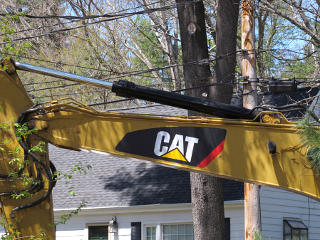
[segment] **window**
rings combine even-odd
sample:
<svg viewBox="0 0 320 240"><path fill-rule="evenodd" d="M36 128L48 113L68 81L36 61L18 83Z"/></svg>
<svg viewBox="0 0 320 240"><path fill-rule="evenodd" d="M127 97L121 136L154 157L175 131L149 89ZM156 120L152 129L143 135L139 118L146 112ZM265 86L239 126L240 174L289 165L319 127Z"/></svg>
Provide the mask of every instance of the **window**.
<svg viewBox="0 0 320 240"><path fill-rule="evenodd" d="M189 223L162 223L164 224L158 223L148 223L143 226L143 240L194 240L194 231L193 224ZM225 218L226 234L226 239L224 240L230 240L230 218Z"/></svg>
<svg viewBox="0 0 320 240"><path fill-rule="evenodd" d="M177 225L163 225L162 228L162 240L193 240L194 238L193 229L193 225L191 224L179 224Z"/></svg>
<svg viewBox="0 0 320 240"><path fill-rule="evenodd" d="M101 225L99 226L88 226L89 238L89 240L108 240L108 226L106 225Z"/></svg>
<svg viewBox="0 0 320 240"><path fill-rule="evenodd" d="M300 220L284 220L283 224L284 229L283 230L283 239L286 240L308 240L308 229L306 225Z"/></svg>
<svg viewBox="0 0 320 240"><path fill-rule="evenodd" d="M146 229L146 236L145 240L156 240L156 226L147 226Z"/></svg>

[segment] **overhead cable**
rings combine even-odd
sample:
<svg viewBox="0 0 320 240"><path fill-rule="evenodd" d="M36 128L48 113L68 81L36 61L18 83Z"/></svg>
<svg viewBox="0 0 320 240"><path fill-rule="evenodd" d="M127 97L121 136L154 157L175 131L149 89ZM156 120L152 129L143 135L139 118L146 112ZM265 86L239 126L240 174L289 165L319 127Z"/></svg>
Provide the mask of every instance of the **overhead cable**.
<svg viewBox="0 0 320 240"><path fill-rule="evenodd" d="M30 36L25 37L17 38L2 42L0 42L0 45L2 45L14 42L19 41L27 40L40 37L48 36L52 34L74 30L86 27L95 24L112 21L137 15L141 15L158 11L167 11L167 10L176 8L176 4L173 5L156 8L144 10L139 11L130 13L116 14L107 19L91 22L77 26L64 28L53 30L49 32L46 32L41 34Z"/></svg>
<svg viewBox="0 0 320 240"><path fill-rule="evenodd" d="M62 22L50 25L46 25L32 28L25 29L13 32L10 34L15 34L30 31L37 30L45 28L55 27L56 26L63 25L76 22L82 21L82 19L74 19L67 22ZM119 14L125 11L134 10L143 7L154 5L160 2L159 0L158 2L154 2L149 4L145 4L132 8L123 9L116 12L111 13L113 14ZM29 15L21 15L21 13L15 13L19 16L22 17L26 16L27 17ZM0 16L6 16L9 14L5 13L0 13ZM9 35L6 33L2 33L0 36ZM14 15L14 13L12 13L8 15ZM35 18L37 16L34 16L31 18Z"/></svg>
<svg viewBox="0 0 320 240"><path fill-rule="evenodd" d="M86 27L87 26L104 22L112 21L116 20L133 16L147 14L155 12L164 11L165 11L177 8L178 5L186 5L193 4L199 1L199 0L196 1L180 3L178 3L160 7L154 8L150 8L139 11L134 12L130 12L119 14L110 14L96 15L91 19L98 18L103 18L108 17L107 19L103 19L98 21L90 22L77 26L53 30L52 31L36 35L25 37L17 38L2 42L0 42L0 45L2 45L14 42L32 39L35 38L48 36L52 34L74 30ZM82 20L90 18L90 16L79 17L77 16L56 16L56 18L60 18L61 17L67 19L78 19ZM33 16L39 18L43 17L44 18L49 17L47 18L52 18L52 16Z"/></svg>
<svg viewBox="0 0 320 240"><path fill-rule="evenodd" d="M0 13L0 16L5 16L3 17L10 16L16 16L28 18L39 19L50 19L54 18L61 19L74 20L78 21L82 20L99 18L114 17L126 11L133 10L154 5L161 2L161 1L151 3L147 4L143 4L136 7L123 9L116 12L100 14L98 15L74 16L76 15L44 15L40 16L27 14L23 12L16 12Z"/></svg>

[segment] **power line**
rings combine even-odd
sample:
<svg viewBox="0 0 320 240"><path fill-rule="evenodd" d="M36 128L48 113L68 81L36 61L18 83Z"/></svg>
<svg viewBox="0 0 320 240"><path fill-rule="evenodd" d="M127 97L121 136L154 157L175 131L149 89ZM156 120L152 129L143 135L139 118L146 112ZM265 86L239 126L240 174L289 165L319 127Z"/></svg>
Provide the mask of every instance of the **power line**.
<svg viewBox="0 0 320 240"><path fill-rule="evenodd" d="M203 88L211 86L220 85L234 85L238 83L213 83L211 84L210 84L199 86L189 88L181 89L173 91L171 92L178 92L187 91L189 90ZM98 103L94 103L88 105L90 106L94 106L105 105L122 102L133 100L133 98L128 98L124 99L112 101ZM46 90L50 89L57 88L65 87L75 85L80 85L78 84L70 84L72 85L67 85L59 86L51 88L39 89L40 90ZM297 104L296 105L292 105L283 107L280 108L286 108L299 107ZM266 108L266 110L268 106L259 106L259 108ZM41 98L44 97L44 96L40 96L37 98ZM54 97L52 96L45 96L47 97ZM68 94L68 95L72 95L73 94ZM36 91L38 90L34 90L32 91ZM302 100L305 101L306 99ZM76 93L74 94L75 96L76 94ZM30 90L29 92L31 92ZM63 96L62 94L61 96Z"/></svg>
<svg viewBox="0 0 320 240"><path fill-rule="evenodd" d="M0 53L10 56L33 60L37 61L44 62L56 65L61 65L79 68L88 70L92 70L104 72L109 72L107 73L119 75L134 73L138 71L128 72L118 72L111 70L104 69L98 68L87 67L79 65L72 64L59 61L53 61L37 58L31 57L15 54L5 53L0 51ZM151 78L155 78L154 76L150 76L144 75L146 76L140 75L143 73L139 74L140 77ZM170 78L163 78L162 76L162 79L172 79ZM156 70L151 69L151 72ZM57 81L52 81L55 82ZM59 81L61 81L60 79ZM41 84L40 82L39 84Z"/></svg>
<svg viewBox="0 0 320 240"><path fill-rule="evenodd" d="M202 65L206 64L210 64L210 62L217 61L215 60L230 56L242 51L243 50L239 50L232 52L222 55L215 57L217 58L211 59L203 59L195 61L193 61L185 63L180 63L172 64L160 67L156 67L154 68L136 71L121 73L117 73L120 75L118 76L107 78L101 80L115 80L121 78L138 75L145 73L150 73L150 72L163 70L174 67L191 65L196 64ZM76 67L100 71L104 71L104 70L92 68L85 67L66 63L61 62L57 62L45 60L29 57L25 57L19 55L9 54L7 55L16 56L23 57L23 58L37 60L46 62L54 64L59 64L63 65Z"/></svg>
<svg viewBox="0 0 320 240"><path fill-rule="evenodd" d="M58 97L73 96L81 95L81 93L67 93L65 94L55 94L51 95L35 96L34 95L30 96L34 99L37 98L47 98Z"/></svg>
<svg viewBox="0 0 320 240"><path fill-rule="evenodd" d="M81 21L79 20L71 20L71 21L63 23L58 23L50 25L46 25L38 27L30 28L17 31L15 31L9 34L11 35L12 34L16 34L26 32L37 30L43 29L44 28L48 28L57 26L71 23ZM0 36L5 36L9 35L8 33L4 33L0 34Z"/></svg>
<svg viewBox="0 0 320 240"><path fill-rule="evenodd" d="M191 61L186 63L180 63L172 64L161 67L157 67L149 69L139 71L135 71L127 73L114 77L103 79L101 80L113 80L129 76L152 72L154 71L158 71L174 67L185 66L197 64L201 65L210 64L210 62L216 61L216 60L233 55L239 52L242 52L242 50L236 50L236 51L228 53L223 55L217 56L213 59L203 59L195 61Z"/></svg>
<svg viewBox="0 0 320 240"><path fill-rule="evenodd" d="M292 49L278 48L272 48L268 49L258 48L253 48L255 49L247 50L243 50L242 53L244 54L248 54L252 52L256 53L257 54L267 52L287 52L294 53L300 55L307 55L309 57L319 52L316 50L311 52L305 53L306 52L297 51Z"/></svg>
<svg viewBox="0 0 320 240"><path fill-rule="evenodd" d="M69 80L53 80L51 81L41 82L25 83L22 85L27 86L33 86L37 85L50 84L59 83L63 83L63 81L71 81ZM156 77L150 76L144 76L138 75L139 77L148 78L154 79ZM172 78L163 78L164 77L160 78L163 79L167 80ZM161 84L154 84L154 86L159 85Z"/></svg>
<svg viewBox="0 0 320 240"><path fill-rule="evenodd" d="M115 74L119 74L119 76L110 79L113 79L122 78L131 75L135 75L152 72L153 71L158 71L173 67L181 66L191 64L206 64L209 62L215 61L222 58L227 57L231 55L239 53L243 53L243 51L241 50L236 50L236 51L222 55L218 56L213 59L205 59L184 64L182 63L173 64L161 67L159 67L148 69L138 71L126 72L116 72L111 70L96 68L82 66L63 62L59 61L53 61L37 58L20 55L16 54L12 54L3 52L0 51L0 53L12 56L39 61L45 62L57 65L62 65L80 68L89 70L93 70L112 73ZM277 51L280 49L264 49L256 50L254 51L261 52L273 51ZM296 51L291 50L295 53ZM145 77L149 77L151 76L147 76Z"/></svg>
<svg viewBox="0 0 320 240"><path fill-rule="evenodd" d="M139 71L128 72L123 74L119 76L111 77L103 80L114 80L130 76L136 76L145 73L162 70L168 68L178 66L182 66L185 64L175 64L173 65L169 65L162 67L158 67L156 68ZM319 79L309 78L300 78L304 80L304 82L298 82L298 84L304 83L315 84L319 83ZM216 60L217 59L213 59L209 61L208 59L204 59L202 60L189 63L186 63L186 65L191 64L206 64L212 61ZM39 89L39 91L52 89L59 88L64 88L70 86L74 86L72 85L62 85L60 86L48 87L43 89ZM219 56L216 58L220 58L225 57L242 51L240 50L239 50L232 53L225 54L225 55ZM264 83L262 79L260 77L260 82L258 78L256 79L246 79L249 80L254 80L258 82L260 83L258 84L264 84L266 85L268 83ZM65 63L42 60L44 61L57 64L65 64ZM207 87L211 85L207 85L205 86L200 86L200 88ZM236 83L232 83L233 85L240 84L240 82ZM72 66L76 67L80 67L82 66L72 65ZM180 91L185 91L189 89L183 89ZM307 79L313 80L311 81L307 81ZM271 81L272 78L267 79ZM100 69L94 69L97 70L102 70ZM36 90L30 90L33 91L38 91ZM88 69L92 69L94 68L90 68ZM295 79L299 79L299 78L295 78ZM87 67L82 67L85 68ZM268 78L263 78L266 79ZM28 84L31 85L33 84Z"/></svg>
<svg viewBox="0 0 320 240"><path fill-rule="evenodd" d="M34 18L51 18L53 17L58 18L75 19L84 20L88 18L91 19L95 18L108 17L108 19L99 20L99 21L90 22L78 26L59 29L37 35L12 39L8 41L0 42L0 45L2 45L18 41L27 40L39 37L43 37L48 36L55 33L64 32L74 30L85 27L91 25L100 23L105 22L112 21L137 15L149 14L150 13L161 11L165 11L177 8L179 4L180 5L185 5L194 4L200 0L197 0L197 1L178 3L160 7L154 8L149 8L144 10L119 14L110 14L96 15L92 18L89 16L80 17L76 16L53 16L55 15L49 16L33 16Z"/></svg>
<svg viewBox="0 0 320 240"><path fill-rule="evenodd" d="M28 31L39 30L39 29L53 27L65 24L77 22L81 21L83 19L75 19L68 22L61 22L56 24L48 25L32 28L30 28L13 32L10 34L15 34L24 32ZM139 6L132 8L123 9L113 13L114 14L119 14L125 11L134 10L142 7L146 7L149 6L154 5L160 2L159 0L158 2L154 2L149 4L143 4ZM0 16L6 16L9 14L1 13L0 12ZM26 15L21 15L21 13L17 13L17 15L19 15L21 17L28 16ZM9 35L6 33L2 33L4 34L0 34L0 36ZM15 15L15 13L12 13L8 15Z"/></svg>
<svg viewBox="0 0 320 240"><path fill-rule="evenodd" d="M46 84L57 83L61 83L64 81L62 80L54 80L52 81L41 82L33 83L26 83L22 85L26 86L30 86L33 85L31 86L35 85Z"/></svg>
<svg viewBox="0 0 320 240"><path fill-rule="evenodd" d="M104 105L123 102L134 100L134 98L126 98L124 99L123 99L111 101L99 103L96 103L88 104L88 106L95 106Z"/></svg>
<svg viewBox="0 0 320 240"><path fill-rule="evenodd" d="M97 68L87 67L79 65L72 64L59 61L53 61L37 58L26 56L15 54L7 53L0 51L1 54L4 54L9 56L18 57L26 59L30 59L32 60L44 62L49 63L56 65L61 65L73 67L80 68L88 70L93 70L98 71L107 72L115 74L118 74L118 72L115 72L111 70Z"/></svg>
<svg viewBox="0 0 320 240"><path fill-rule="evenodd" d="M221 85L225 86L226 85L231 85L233 86L237 83L210 83L212 84L203 85L187 88L180 89L172 91L170 92L180 92L192 90L197 89L206 88L212 86L217 86ZM26 91L28 92L28 93L40 91L55 89L70 87L75 86L86 86L86 85L78 83L73 83L75 84L67 84L56 86L43 88L39 89L34 89ZM144 86L146 87L151 87L160 86L157 84L153 84L149 85ZM127 99L119 100L116 101L119 102L131 100L131 98ZM97 105L107 104L105 101L104 103L96 104ZM199 81L203 80L205 79L199 79ZM109 103L113 103L115 102L111 102Z"/></svg>
<svg viewBox="0 0 320 240"><path fill-rule="evenodd" d="M54 89L63 88L74 86L81 85L80 83L75 83L73 84L66 84L57 86L44 88L38 89L29 90L27 91L28 93L33 92L48 90Z"/></svg>
<svg viewBox="0 0 320 240"><path fill-rule="evenodd" d="M42 37L54 34L55 33L64 32L78 29L91 25L100 23L105 22L112 21L137 15L143 15L143 14L155 12L160 11L165 11L176 8L178 4L174 4L174 5L165 6L157 8L150 9L138 11L136 12L119 14L115 14L109 18L84 24L78 26L65 28L54 30L44 33L36 35L25 37L18 38L9 40L9 41L0 42L0 45L2 45L18 41L27 40L39 37Z"/></svg>
<svg viewBox="0 0 320 240"><path fill-rule="evenodd" d="M162 104L154 104L145 106L133 107L126 108L116 109L108 109L108 111L117 111L132 110L139 109L150 108L154 107L163 106Z"/></svg>
<svg viewBox="0 0 320 240"><path fill-rule="evenodd" d="M230 85L234 86L243 84L243 83L251 81L255 81L261 86L269 86L270 82L270 80L274 80L283 81L285 80L281 80L272 78L264 78L262 79L256 78L254 79L246 79L242 81L233 82L227 83L213 83L205 85L196 86L196 87L185 88L173 91L174 92L178 92L187 91L191 90L204 88L212 86L216 86L223 85L223 86ZM56 86L48 87L39 89L35 89L27 91L28 92L32 92L48 90L54 89L63 88L80 85L83 86L86 86L79 83L74 83L76 84L67 84ZM312 78L309 79L313 81L306 81L306 79L307 78L303 78L304 81L296 81L298 85L299 84L316 84L320 83L319 79L316 80ZM155 85L151 85L148 86L159 86L159 84ZM199 81L203 80L204 79L199 79ZM295 80L297 79L293 79L291 80ZM112 78L108 79L109 80ZM284 79L287 80L289 79Z"/></svg>
<svg viewBox="0 0 320 240"><path fill-rule="evenodd" d="M69 15L48 15L38 16L34 15L26 14L22 12L2 13L0 13L0 16L5 16L3 17L12 16L16 16L29 18L38 19L48 19L57 18L61 19L74 20L78 21L83 20L98 18L112 17L117 16L121 13L126 11L133 10L137 9L154 5L161 2L162 1L158 1L156 2L155 2L147 4L143 4L136 7L123 9L116 12L108 13L97 15L79 16Z"/></svg>

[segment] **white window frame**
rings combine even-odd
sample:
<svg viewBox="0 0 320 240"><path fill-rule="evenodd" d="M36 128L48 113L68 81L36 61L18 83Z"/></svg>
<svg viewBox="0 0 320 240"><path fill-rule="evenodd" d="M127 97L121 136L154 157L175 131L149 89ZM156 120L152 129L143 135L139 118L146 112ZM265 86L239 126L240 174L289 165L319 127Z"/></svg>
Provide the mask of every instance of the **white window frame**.
<svg viewBox="0 0 320 240"><path fill-rule="evenodd" d="M193 223L191 222L171 222L169 223L161 223L160 234L160 239L158 240L163 240L163 226L166 225L193 225Z"/></svg>
<svg viewBox="0 0 320 240"><path fill-rule="evenodd" d="M285 221L286 223L289 227L291 231L291 238L292 236L292 230L295 229L300 231L302 230L306 230L307 232L307 239L309 239L309 227L305 224L303 220L298 218L284 218L283 221L283 238L281 239L285 239ZM305 226L302 228L293 228L291 227L289 222L291 221L295 221L300 223Z"/></svg>
<svg viewBox="0 0 320 240"><path fill-rule="evenodd" d="M143 223L142 239L145 240L146 240L146 236L147 236L146 232L146 228L149 227L156 227L156 240L163 240L163 226L166 225L177 225L188 224L193 225L193 223L191 222L184 222L178 221L176 222L158 222L152 223L154 222L147 223Z"/></svg>
<svg viewBox="0 0 320 240"><path fill-rule="evenodd" d="M146 240L147 238L147 228L150 227L155 227L156 229L156 240L158 240L158 230L159 232L158 227L159 224L144 224L143 227L143 240Z"/></svg>

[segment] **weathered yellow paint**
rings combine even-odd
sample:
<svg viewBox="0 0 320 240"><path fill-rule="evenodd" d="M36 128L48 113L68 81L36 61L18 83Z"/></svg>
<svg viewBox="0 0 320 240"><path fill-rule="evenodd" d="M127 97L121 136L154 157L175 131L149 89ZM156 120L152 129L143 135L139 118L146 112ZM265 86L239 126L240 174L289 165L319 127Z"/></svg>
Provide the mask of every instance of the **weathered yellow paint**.
<svg viewBox="0 0 320 240"><path fill-rule="evenodd" d="M37 133L42 138L56 145L74 149L87 149L144 159L189 171L196 171L237 180L282 188L300 193L320 200L320 178L311 168L306 156L306 149L301 146L300 137L297 133L293 123L279 124L262 123L249 121L229 120L209 118L161 117L145 115L101 112L92 111L68 104L58 104L45 108L49 113L34 117L39 120L39 127L46 121L47 128ZM127 133L139 130L163 127L186 127L184 126L221 128L227 130L227 134L224 149L220 155L205 168L194 167L179 163L156 159L119 152L115 148L120 141ZM273 141L277 147L277 154L270 154L267 147L268 141Z"/></svg>
<svg viewBox="0 0 320 240"><path fill-rule="evenodd" d="M0 174L8 174L13 171L10 169L9 162L12 157L9 151L18 148L20 151L20 157L22 162L23 154L23 150L16 139L13 125L20 114L32 106L33 104L22 85L15 71L10 70L13 65L9 65L8 73L0 69L0 105L2 109L0 111L0 124L7 124L11 127L7 130L0 127L0 145L5 148L4 151L0 151ZM53 217L52 202L51 198L34 207L16 211L15 213L15 217L10 217L10 213L15 207L34 201L42 196L47 188L47 183L45 183L44 190L35 194L30 198L19 200L12 199L11 197L1 197L1 213L5 220L8 230L13 233L18 237L18 233L20 233L19 237L24 236L26 240L31 236L36 236L40 237L43 232L51 239L55 239L55 233L53 224ZM0 184L0 192L10 192L27 188L18 180L1 179ZM43 161L48 162L47 154L43 154L40 159ZM32 142L38 142L33 137ZM3 144L4 142L8 142L8 144Z"/></svg>

